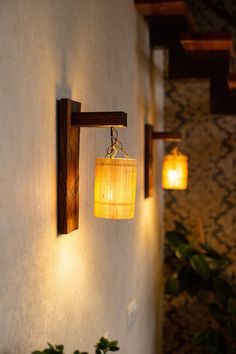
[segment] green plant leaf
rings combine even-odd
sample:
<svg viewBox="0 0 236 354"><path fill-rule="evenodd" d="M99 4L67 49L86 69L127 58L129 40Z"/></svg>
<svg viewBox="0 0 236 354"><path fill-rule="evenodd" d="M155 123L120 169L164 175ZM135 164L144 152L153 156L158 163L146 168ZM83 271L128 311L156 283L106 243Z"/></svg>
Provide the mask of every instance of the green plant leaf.
<svg viewBox="0 0 236 354"><path fill-rule="evenodd" d="M203 331L198 332L193 338L193 343L199 345L203 345L207 347L210 353L215 354L226 354L227 352L227 348L225 340L222 334L219 332L211 328L208 329Z"/></svg>
<svg viewBox="0 0 236 354"><path fill-rule="evenodd" d="M179 233L175 231L168 231L170 232L166 232L166 239L170 246L173 252L175 252L176 256L179 258L188 258L188 257L196 252L190 245L183 234Z"/></svg>
<svg viewBox="0 0 236 354"><path fill-rule="evenodd" d="M223 257L209 245L206 243L200 243L201 248L206 251L206 252L209 257L214 257L212 258L219 259Z"/></svg>
<svg viewBox="0 0 236 354"><path fill-rule="evenodd" d="M169 231L165 233L165 237L168 242L174 249L178 248L179 244L188 244L188 242L183 234L179 233L175 231Z"/></svg>
<svg viewBox="0 0 236 354"><path fill-rule="evenodd" d="M64 349L64 346L62 345L55 345L55 348L52 344L48 343L46 344L48 344L48 348L46 348L42 351L35 351L31 353L34 354L43 354L41 353L48 354L65 354L63 353Z"/></svg>
<svg viewBox="0 0 236 354"><path fill-rule="evenodd" d="M97 348L104 350L104 349L108 349L109 346L109 342L107 338L101 337L98 343L97 344Z"/></svg>
<svg viewBox="0 0 236 354"><path fill-rule="evenodd" d="M213 282L213 287L216 298L223 304L226 305L228 305L229 299L235 297L235 294L233 289L231 285L225 280L219 277L214 277Z"/></svg>
<svg viewBox="0 0 236 354"><path fill-rule="evenodd" d="M198 290L198 286L197 277L193 269L188 266L185 266L180 268L178 274L180 285L180 290L182 291L186 291L191 297L195 295L197 295L196 294Z"/></svg>
<svg viewBox="0 0 236 354"><path fill-rule="evenodd" d="M199 255L194 255L190 257L189 262L190 260L190 264L193 269L198 275L204 279L208 279L210 275L210 271L206 262L202 254L197 254Z"/></svg>
<svg viewBox="0 0 236 354"><path fill-rule="evenodd" d="M185 226L180 222L179 221L175 221L175 228L177 232L182 234L185 235L186 238L186 234L187 236L189 233Z"/></svg>
<svg viewBox="0 0 236 354"><path fill-rule="evenodd" d="M173 273L170 278L166 281L165 290L165 294L169 295L173 295L177 294L180 290L180 285L179 280L178 273Z"/></svg>
<svg viewBox="0 0 236 354"><path fill-rule="evenodd" d="M109 342L109 347L117 347L118 343L118 341L113 341Z"/></svg>
<svg viewBox="0 0 236 354"><path fill-rule="evenodd" d="M211 271L216 272L221 270L224 269L228 262L226 258L217 258L219 259L212 258L208 256L203 255L204 258L208 266Z"/></svg>
<svg viewBox="0 0 236 354"><path fill-rule="evenodd" d="M176 256L179 258L187 258L196 253L196 251L189 245L184 243L180 243L175 252L176 252Z"/></svg>

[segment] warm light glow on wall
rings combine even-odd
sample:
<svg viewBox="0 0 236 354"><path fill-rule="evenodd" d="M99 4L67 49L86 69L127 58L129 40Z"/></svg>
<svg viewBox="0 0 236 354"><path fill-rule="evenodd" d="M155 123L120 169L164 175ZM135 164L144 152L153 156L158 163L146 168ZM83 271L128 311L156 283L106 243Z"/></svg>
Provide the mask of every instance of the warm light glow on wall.
<svg viewBox="0 0 236 354"><path fill-rule="evenodd" d="M136 189L136 159L124 158L97 158L96 161L95 182L94 197L94 215L99 218L122 219L129 219L134 217Z"/></svg>
<svg viewBox="0 0 236 354"><path fill-rule="evenodd" d="M176 147L172 152L164 157L162 173L162 185L164 189L183 190L187 189L188 171L188 160L187 156L183 155Z"/></svg>

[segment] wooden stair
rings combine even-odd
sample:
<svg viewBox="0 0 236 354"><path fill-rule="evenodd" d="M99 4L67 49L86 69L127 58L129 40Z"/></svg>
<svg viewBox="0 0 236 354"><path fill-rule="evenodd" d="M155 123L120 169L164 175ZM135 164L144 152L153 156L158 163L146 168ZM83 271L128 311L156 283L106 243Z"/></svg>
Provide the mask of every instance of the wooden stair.
<svg viewBox="0 0 236 354"><path fill-rule="evenodd" d="M150 45L153 49L158 48L169 48L169 79L192 78L203 78L210 79L210 98L211 112L218 114L236 114L236 106L235 97L231 94L236 92L236 74L229 74L232 59L234 56L234 52L232 34L228 32L212 32L200 33L194 31L194 23L189 8L184 0L134 0L138 11L145 17L149 24L150 36Z"/></svg>

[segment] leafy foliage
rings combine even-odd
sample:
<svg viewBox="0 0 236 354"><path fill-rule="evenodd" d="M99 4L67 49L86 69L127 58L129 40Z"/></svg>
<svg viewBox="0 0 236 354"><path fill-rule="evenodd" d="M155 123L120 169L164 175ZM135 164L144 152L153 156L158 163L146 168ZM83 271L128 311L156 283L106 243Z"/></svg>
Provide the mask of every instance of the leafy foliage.
<svg viewBox="0 0 236 354"><path fill-rule="evenodd" d="M95 346L95 354L106 354L104 353L119 351L118 342L119 341L109 341L107 338L101 337L99 341ZM64 346L62 345L56 345L54 346L49 343L48 344L48 348L43 349L45 350L39 351L37 350L31 353L32 354L65 354L64 351ZM86 352L81 352L77 350L72 353L74 354L89 354Z"/></svg>
<svg viewBox="0 0 236 354"><path fill-rule="evenodd" d="M54 346L49 343L48 344L48 348L47 348L42 351L38 351L38 350L33 352L32 354L39 354L43 353L48 354L64 354L64 346L62 345L56 345Z"/></svg>
<svg viewBox="0 0 236 354"><path fill-rule="evenodd" d="M166 233L166 241L174 258L174 266L169 277L166 281L165 294L168 298L178 296L181 294L185 294L202 302L208 307L209 315L212 319L213 327L202 330L195 334L192 342L196 345L203 346L208 353L219 354L236 353L236 295L233 287L224 275L224 270L229 261L226 256L220 254L208 244L203 244L195 245L190 242L189 237L189 233L184 226L176 222L175 229Z"/></svg>
<svg viewBox="0 0 236 354"><path fill-rule="evenodd" d="M95 345L96 351L95 353L98 354L104 354L110 352L108 351L114 352L119 350L118 343L117 341L110 341L106 338L102 337L99 342Z"/></svg>

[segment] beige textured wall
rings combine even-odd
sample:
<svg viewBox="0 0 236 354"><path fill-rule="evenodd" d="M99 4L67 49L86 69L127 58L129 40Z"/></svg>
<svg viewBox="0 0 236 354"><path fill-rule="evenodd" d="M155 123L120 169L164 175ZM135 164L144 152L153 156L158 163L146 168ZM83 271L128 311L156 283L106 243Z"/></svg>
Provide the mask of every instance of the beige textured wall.
<svg viewBox="0 0 236 354"><path fill-rule="evenodd" d="M64 343L68 354L78 347L93 353L93 345L99 337L108 331L111 338L119 339L123 354L161 354L161 316L162 202L158 175L155 198L143 199L143 136L144 120L151 121L154 112L157 116L157 124L161 125L163 103L162 74L162 52L150 58L147 26L137 14L131 0L0 0L0 9L0 175L0 354L26 354L37 348L42 348L48 340L53 343ZM120 131L120 136L130 154L138 159L137 211L135 219L128 221L113 221L93 218L93 179L95 157L104 155L109 142L109 129L83 129L81 135L80 186L80 229L67 236L57 238L56 225L56 98L69 97L82 102L83 111L110 110L125 110L128 114L128 128ZM131 327L127 327L127 306L135 298L137 302L138 310L137 318ZM161 159L161 146L158 147L156 162ZM150 72L155 76L151 81Z"/></svg>

